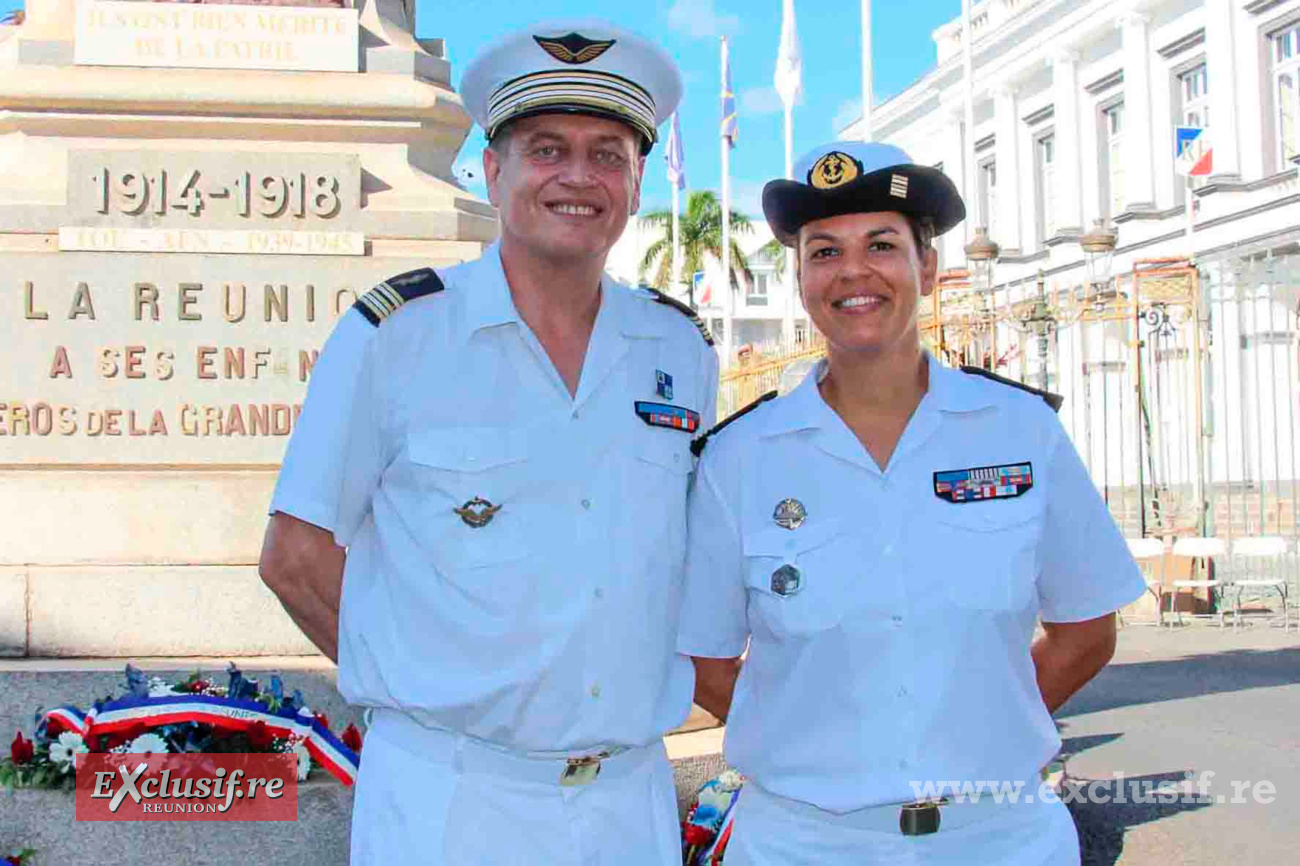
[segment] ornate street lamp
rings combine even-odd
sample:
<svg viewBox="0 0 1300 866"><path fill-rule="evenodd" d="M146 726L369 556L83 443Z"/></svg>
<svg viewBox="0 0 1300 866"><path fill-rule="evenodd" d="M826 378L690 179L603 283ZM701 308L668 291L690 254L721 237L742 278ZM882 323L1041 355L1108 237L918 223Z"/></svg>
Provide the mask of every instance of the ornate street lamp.
<svg viewBox="0 0 1300 866"><path fill-rule="evenodd" d="M963 248L970 266L972 287L979 291L987 291L992 285L993 269L1000 252L1000 246L989 238L987 227L976 227L973 239Z"/></svg>
<svg viewBox="0 0 1300 866"><path fill-rule="evenodd" d="M1084 254L1087 285L1085 291L1086 300L1091 300L1094 310L1099 312L1103 310L1112 294L1109 290L1113 264L1113 257L1117 242L1117 230L1107 225L1105 219L1096 219L1092 230L1080 237L1079 242Z"/></svg>
<svg viewBox="0 0 1300 866"><path fill-rule="evenodd" d="M1048 361L1051 339L1058 326L1057 316L1047 300L1045 288L1045 276L1041 268L1038 273L1037 288L1037 295L1029 307L1019 318L1018 330L1036 338L1039 362L1040 362L1039 387L1049 391L1049 366Z"/></svg>

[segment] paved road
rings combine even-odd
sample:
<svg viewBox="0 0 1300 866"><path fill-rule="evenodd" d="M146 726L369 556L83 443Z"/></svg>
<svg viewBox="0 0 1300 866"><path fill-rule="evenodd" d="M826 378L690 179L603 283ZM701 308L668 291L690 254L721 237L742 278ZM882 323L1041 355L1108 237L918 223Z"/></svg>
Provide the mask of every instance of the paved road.
<svg viewBox="0 0 1300 866"><path fill-rule="evenodd" d="M1121 795L1130 802L1075 802L1070 805L1080 832L1084 866L1120 864L1244 865L1300 863L1300 642L1300 633L1258 625L1239 631L1198 624L1173 631L1131 626L1122 630L1115 661L1059 712L1070 774L1102 797ZM1176 802L1137 803L1132 796L1134 782L1147 786L1181 786L1177 793L1159 798ZM1256 787L1263 780L1277 790L1268 804L1267 787ZM1196 783L1203 784L1209 802L1202 802Z"/></svg>

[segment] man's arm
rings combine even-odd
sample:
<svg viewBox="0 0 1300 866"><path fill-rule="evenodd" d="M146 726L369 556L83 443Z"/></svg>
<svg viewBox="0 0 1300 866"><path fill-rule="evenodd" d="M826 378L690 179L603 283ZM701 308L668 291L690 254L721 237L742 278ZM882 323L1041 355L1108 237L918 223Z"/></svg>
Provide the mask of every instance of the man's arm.
<svg viewBox="0 0 1300 866"><path fill-rule="evenodd" d="M1116 645L1116 630L1115 615L1111 614L1079 622L1043 623L1044 634L1034 641L1031 652L1036 671L1037 682L1045 705L1053 713L1094 677L1112 659Z"/></svg>
<svg viewBox="0 0 1300 866"><path fill-rule="evenodd" d="M344 563L346 558L345 549L336 544L332 533L282 512L272 514L266 533L259 562L259 573L266 585L273 591L288 614L303 632L328 658L337 663L339 615Z"/></svg>
<svg viewBox="0 0 1300 866"><path fill-rule="evenodd" d="M715 658L691 656L695 671L695 682L694 703L706 710L725 724L728 716L735 686L743 663L741 658Z"/></svg>

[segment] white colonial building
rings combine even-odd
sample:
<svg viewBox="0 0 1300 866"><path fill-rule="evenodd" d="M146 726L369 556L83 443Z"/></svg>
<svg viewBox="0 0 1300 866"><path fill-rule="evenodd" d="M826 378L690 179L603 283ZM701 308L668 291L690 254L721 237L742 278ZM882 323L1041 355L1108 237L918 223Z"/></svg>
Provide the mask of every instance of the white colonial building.
<svg viewBox="0 0 1300 866"><path fill-rule="evenodd" d="M1288 550L1264 567L1293 581L1293 600L1300 595L1300 571L1294 553L1300 529L1300 360L1297 356L1300 279L1300 0L983 0L973 5L969 35L959 17L934 31L938 64L918 81L843 131L843 137L891 142L952 177L966 198L968 219L940 241L941 267L951 279L937 345L953 361L982 364L1065 395L1062 420L1127 534L1138 536L1216 535L1229 543L1228 573L1251 567L1247 552ZM1210 159L1209 172L1189 182L1175 158L1178 127L1199 128ZM965 248L981 225L1001 249L990 272L970 268ZM1089 271L1081 237L1117 233L1111 267ZM967 114L966 50L973 110Z"/></svg>
<svg viewBox="0 0 1300 866"><path fill-rule="evenodd" d="M970 216L981 218L1001 250L994 281L1017 281L1043 270L1049 278L1082 280L1083 256L1076 239L1104 218L1119 232L1114 271L1123 273L1135 259L1207 254L1287 234L1300 224L1294 157L1300 152L1300 2L1293 0L984 0L972 6L973 126L964 123L963 22L958 18L934 31L938 64L918 81L845 130L843 136L887 141L905 148L917 162L941 167L962 189ZM1212 174L1195 180L1194 236L1187 235L1185 180L1175 169L1175 128L1179 126L1203 127L1212 151ZM942 267L965 267L964 245L973 238L974 220L970 218L941 243Z"/></svg>

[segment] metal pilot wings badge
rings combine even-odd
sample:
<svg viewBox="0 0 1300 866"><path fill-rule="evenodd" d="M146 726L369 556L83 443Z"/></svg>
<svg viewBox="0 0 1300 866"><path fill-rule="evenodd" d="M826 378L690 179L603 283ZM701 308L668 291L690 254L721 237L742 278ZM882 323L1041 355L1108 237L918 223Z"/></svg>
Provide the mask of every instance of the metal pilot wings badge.
<svg viewBox="0 0 1300 866"><path fill-rule="evenodd" d="M559 37L548 37L534 36L533 38L541 48L557 60L567 64L578 65L593 61L615 44L615 40L591 40L575 32Z"/></svg>
<svg viewBox="0 0 1300 866"><path fill-rule="evenodd" d="M690 433L696 432L700 425L700 417L698 413L686 408L668 404L643 401L635 401L634 407L637 415L648 425L675 429Z"/></svg>
<svg viewBox="0 0 1300 866"><path fill-rule="evenodd" d="M1019 497L1032 488L1033 484L1032 464L1027 461L1021 463L934 472L934 492L937 497L953 503L962 503Z"/></svg>

